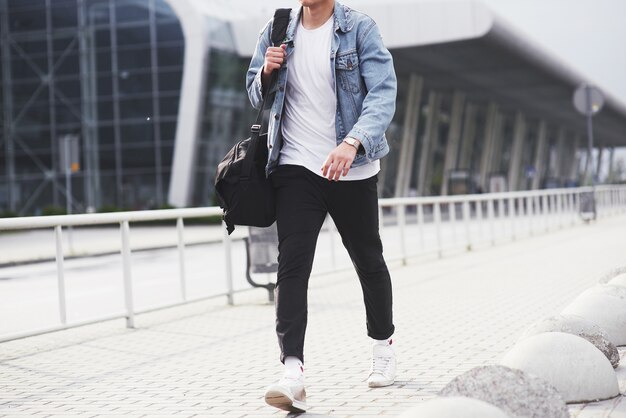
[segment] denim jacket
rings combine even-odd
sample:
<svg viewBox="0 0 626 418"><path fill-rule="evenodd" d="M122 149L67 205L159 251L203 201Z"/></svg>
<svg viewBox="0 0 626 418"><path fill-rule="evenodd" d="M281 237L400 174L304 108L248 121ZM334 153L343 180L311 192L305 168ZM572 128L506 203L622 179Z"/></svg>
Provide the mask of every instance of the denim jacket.
<svg viewBox="0 0 626 418"><path fill-rule="evenodd" d="M389 146L384 133L394 116L397 82L391 55L383 44L381 36L375 23L369 16L349 8L335 1L334 12L334 35L329 53L329 64L334 78L337 101L336 118L336 140L338 145L347 137L358 139L365 150L364 154L358 153L351 167L356 167L381 158L389 152ZM287 57L279 71L277 82L268 94L268 100L273 100L269 116L268 139L269 155L266 171L268 176L278 165L282 143L281 122L285 97L285 86L288 81L289 67L289 59L295 47L293 40L300 19L301 9L292 12L285 39ZM273 18L261 31L247 74L247 91L253 107L259 108L262 101L262 88L261 77L266 49L271 45L270 34Z"/></svg>

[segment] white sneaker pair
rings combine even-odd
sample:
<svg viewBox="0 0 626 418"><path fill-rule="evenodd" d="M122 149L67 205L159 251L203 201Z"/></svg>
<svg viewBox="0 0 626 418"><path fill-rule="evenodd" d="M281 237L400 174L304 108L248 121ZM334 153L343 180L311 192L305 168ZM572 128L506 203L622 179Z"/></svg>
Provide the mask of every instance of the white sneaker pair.
<svg viewBox="0 0 626 418"><path fill-rule="evenodd" d="M292 377L286 376L277 383L268 387L265 394L265 400L267 404L280 409L291 412L305 412L307 408L306 399L306 393L304 385L304 375L297 377ZM367 381L368 386L371 388L383 387L392 385L395 381L396 369L396 358L394 348L391 346L392 340L389 340L388 344L375 343L373 347L372 362L370 372Z"/></svg>

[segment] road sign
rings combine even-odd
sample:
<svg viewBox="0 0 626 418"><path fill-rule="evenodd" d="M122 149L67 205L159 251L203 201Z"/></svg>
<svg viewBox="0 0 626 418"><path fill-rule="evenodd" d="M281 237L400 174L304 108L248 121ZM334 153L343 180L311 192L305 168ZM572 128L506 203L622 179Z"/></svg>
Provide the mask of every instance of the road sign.
<svg viewBox="0 0 626 418"><path fill-rule="evenodd" d="M604 97L601 91L597 87L585 84L583 84L576 89L573 98L573 102L576 109L583 115L593 115L599 111L600 111L604 103Z"/></svg>

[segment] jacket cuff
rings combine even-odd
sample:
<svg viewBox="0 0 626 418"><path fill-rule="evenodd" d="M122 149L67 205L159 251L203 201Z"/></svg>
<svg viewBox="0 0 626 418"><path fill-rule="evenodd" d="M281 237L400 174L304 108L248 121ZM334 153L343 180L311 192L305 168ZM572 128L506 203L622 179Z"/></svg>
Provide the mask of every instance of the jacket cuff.
<svg viewBox="0 0 626 418"><path fill-rule="evenodd" d="M366 158L371 158L374 150L373 148L373 144L370 138L366 132L356 127L352 127L354 128L345 137L350 137L359 140L365 151Z"/></svg>

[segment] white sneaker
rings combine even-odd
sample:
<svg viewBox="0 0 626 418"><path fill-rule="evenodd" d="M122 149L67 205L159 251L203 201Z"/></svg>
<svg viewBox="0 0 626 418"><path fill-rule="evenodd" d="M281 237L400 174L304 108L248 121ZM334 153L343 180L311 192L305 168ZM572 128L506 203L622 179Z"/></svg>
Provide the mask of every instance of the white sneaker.
<svg viewBox="0 0 626 418"><path fill-rule="evenodd" d="M285 377L276 384L269 386L265 393L265 400L268 405L287 411L296 413L305 412L307 408L306 399L306 394L304 386L304 379L296 379Z"/></svg>
<svg viewBox="0 0 626 418"><path fill-rule="evenodd" d="M367 380L368 385L370 388L390 386L395 382L396 370L396 359L395 352L391 345L374 344L373 347L372 364L369 376Z"/></svg>

